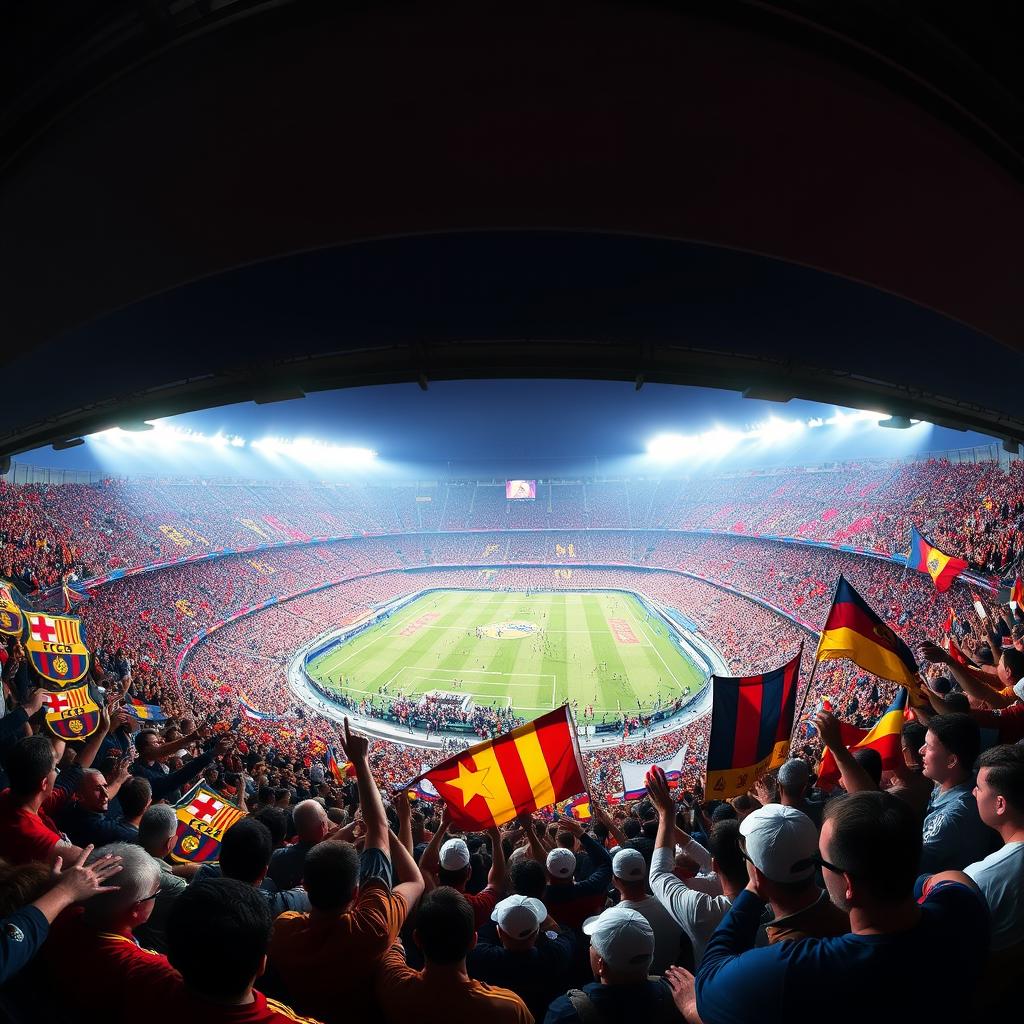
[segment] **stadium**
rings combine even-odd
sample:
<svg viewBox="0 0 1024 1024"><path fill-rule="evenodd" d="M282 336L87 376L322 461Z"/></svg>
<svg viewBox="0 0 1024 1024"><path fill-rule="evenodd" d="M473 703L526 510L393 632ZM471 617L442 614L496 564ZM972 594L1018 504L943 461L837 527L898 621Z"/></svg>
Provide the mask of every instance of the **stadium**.
<svg viewBox="0 0 1024 1024"><path fill-rule="evenodd" d="M107 1023L350 1024L738 1024L1000 1021L1019 1010L1024 948L1024 494L1020 237L1024 236L1024 20L1006 5L625 2L336 4L314 0L149 0L144 4L35 0L3 14L0 120L0 788L0 1021L77 1024L97 1007Z"/></svg>

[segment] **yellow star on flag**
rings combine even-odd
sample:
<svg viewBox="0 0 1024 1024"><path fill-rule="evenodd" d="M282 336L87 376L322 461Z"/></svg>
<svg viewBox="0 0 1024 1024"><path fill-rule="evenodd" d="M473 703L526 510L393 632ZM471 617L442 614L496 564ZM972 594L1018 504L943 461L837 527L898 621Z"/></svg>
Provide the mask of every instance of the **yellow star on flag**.
<svg viewBox="0 0 1024 1024"><path fill-rule="evenodd" d="M480 795L487 799L494 799L493 795L486 785L486 779L490 769L486 767L476 771L470 771L466 765L460 762L458 765L459 773L458 779L447 780L444 784L458 789L462 791L462 802L465 807L475 795Z"/></svg>

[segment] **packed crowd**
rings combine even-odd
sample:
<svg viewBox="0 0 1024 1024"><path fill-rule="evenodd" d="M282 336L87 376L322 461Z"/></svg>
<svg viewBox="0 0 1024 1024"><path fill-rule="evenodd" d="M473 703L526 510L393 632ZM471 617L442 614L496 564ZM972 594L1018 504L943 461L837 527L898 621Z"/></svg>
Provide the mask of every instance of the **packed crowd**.
<svg viewBox="0 0 1024 1024"><path fill-rule="evenodd" d="M157 729L135 723L115 702L134 688L130 670L110 690L100 729L85 741L66 745L44 729L41 693L12 678L0 727L0 1009L12 1022L81 1020L79 990L113 1024L145 1015L151 1021L337 1022L353 1020L506 1021L515 1024L642 1020L695 1023L818 1021L826 1001L830 1021L862 1021L868 999L874 1020L959 1021L1012 1013L1024 951L1024 921L1019 912L1024 869L1024 686L1013 691L994 736L991 710L957 711L939 691L903 730L903 764L888 769L841 746L836 717L821 711L814 724L838 760L842 785L822 793L809 761L794 756L747 793L725 801L711 799L686 775L674 789L660 769L650 770L644 799L605 806L593 786L583 821L548 807L475 832L457 828L450 809L385 785L384 769L400 767L409 778L422 768L413 752L392 747L383 762L367 740L346 726L331 738L349 767L343 779L332 778L320 756L307 757L240 735L229 722L174 718ZM171 858L180 822L173 804L198 779L246 813L224 833L215 862ZM998 675L951 666L939 648L927 648L927 658L950 671L966 697L1024 671L1024 652L1002 656ZM955 973L948 984L908 985L938 963ZM663 737L628 751L647 763L669 751Z"/></svg>
<svg viewBox="0 0 1024 1024"><path fill-rule="evenodd" d="M679 529L787 536L894 552L906 550L911 523L937 543L987 573L1007 573L1024 550L1024 463L1014 460L1006 471L996 462L960 463L934 460L915 463L843 464L680 480L540 481L536 501L506 501L502 483L469 481L387 485L219 484L182 481L107 481L101 485L11 485L0 479L0 570L34 590L53 587L70 574L83 579L121 568L227 549L249 549L277 543L300 543L315 538L436 531L542 529L576 532L582 555L593 545L593 557L600 557L601 540L585 535L588 529ZM443 537L394 542L390 549L396 565L462 560L443 557L447 541ZM526 541L522 560L558 556ZM622 561L635 561L637 538L626 536ZM550 548L568 545L553 539Z"/></svg>

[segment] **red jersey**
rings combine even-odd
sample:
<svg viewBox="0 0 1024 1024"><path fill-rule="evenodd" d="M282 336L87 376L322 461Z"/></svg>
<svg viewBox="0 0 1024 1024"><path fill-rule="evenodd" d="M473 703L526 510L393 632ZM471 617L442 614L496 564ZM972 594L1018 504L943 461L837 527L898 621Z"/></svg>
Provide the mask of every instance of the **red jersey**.
<svg viewBox="0 0 1024 1024"><path fill-rule="evenodd" d="M0 857L12 864L18 865L35 861L49 863L54 847L61 841L68 842L67 838L60 833L50 816L56 813L70 798L70 793L63 790L54 790L41 807L37 814L18 806L8 789L0 793Z"/></svg>

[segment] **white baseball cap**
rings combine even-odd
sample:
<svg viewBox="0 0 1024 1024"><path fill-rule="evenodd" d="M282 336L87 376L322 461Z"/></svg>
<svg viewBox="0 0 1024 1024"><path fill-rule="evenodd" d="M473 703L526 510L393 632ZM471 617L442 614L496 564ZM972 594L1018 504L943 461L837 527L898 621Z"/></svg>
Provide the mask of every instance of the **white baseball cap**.
<svg viewBox="0 0 1024 1024"><path fill-rule="evenodd" d="M1019 679L1012 688L1014 693L1019 700L1024 701L1024 678Z"/></svg>
<svg viewBox="0 0 1024 1024"><path fill-rule="evenodd" d="M605 910L602 914L587 919L583 925L583 932L590 937L592 946L605 962L614 970L628 971L642 969L646 972L650 967L655 952L655 937L652 927L645 917L634 910L617 906Z"/></svg>
<svg viewBox="0 0 1024 1024"><path fill-rule="evenodd" d="M440 865L444 870L457 871L465 868L470 862L470 853L467 843L462 838L453 838L446 841L441 848L439 857Z"/></svg>
<svg viewBox="0 0 1024 1024"><path fill-rule="evenodd" d="M797 809L779 804L768 804L746 816L739 824L739 831L744 840L747 857L763 875L775 882L793 882L804 881L813 877L815 869L814 859L818 852L818 833L810 817Z"/></svg>
<svg viewBox="0 0 1024 1024"><path fill-rule="evenodd" d="M620 848L615 853L612 860L612 869L614 877L626 881L639 881L647 877L647 866L641 851L631 848Z"/></svg>
<svg viewBox="0 0 1024 1024"><path fill-rule="evenodd" d="M549 873L554 877L562 879L572 877L576 867L576 857L570 850L558 847L549 852L546 859L546 866Z"/></svg>
<svg viewBox="0 0 1024 1024"><path fill-rule="evenodd" d="M491 914L491 918L505 934L514 939L524 939L536 933L547 916L547 912L543 903L538 899L522 895L512 895L498 902Z"/></svg>

